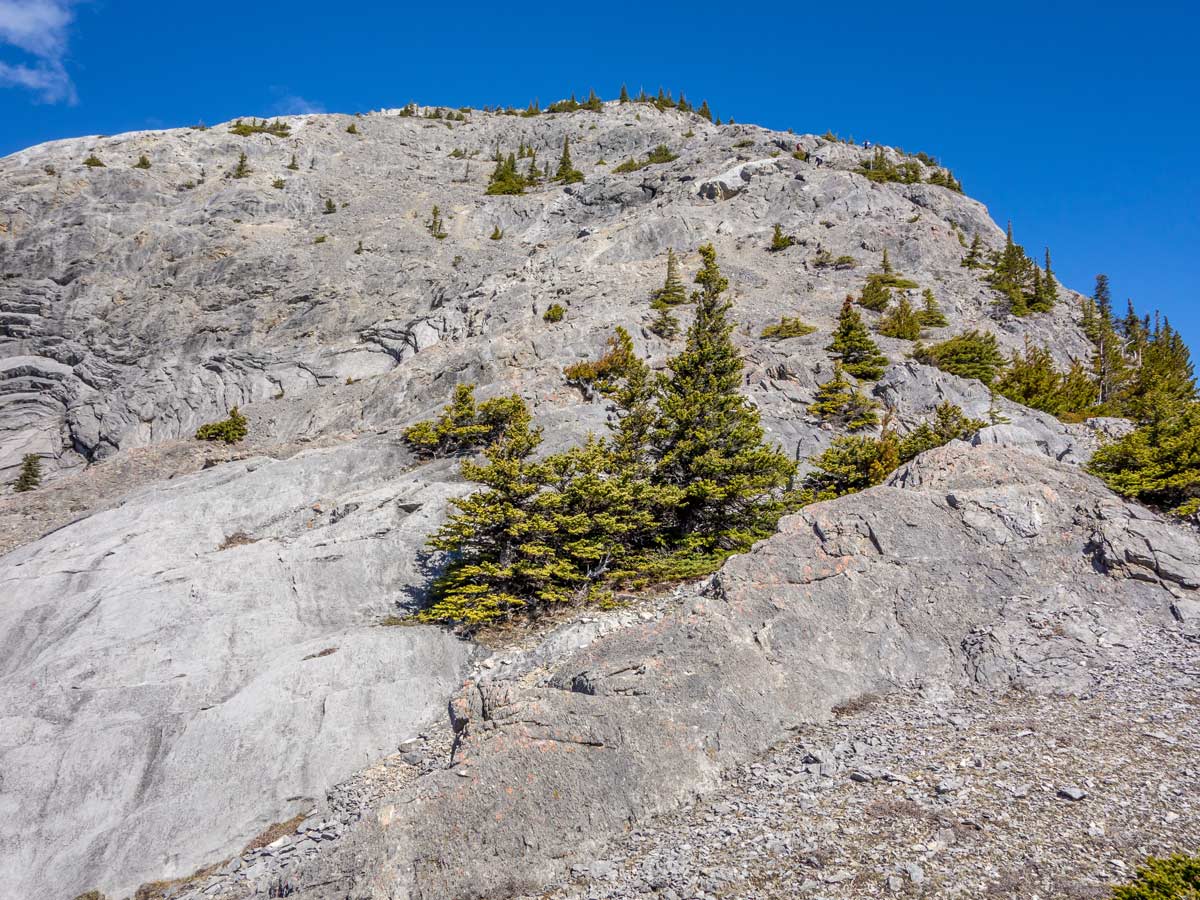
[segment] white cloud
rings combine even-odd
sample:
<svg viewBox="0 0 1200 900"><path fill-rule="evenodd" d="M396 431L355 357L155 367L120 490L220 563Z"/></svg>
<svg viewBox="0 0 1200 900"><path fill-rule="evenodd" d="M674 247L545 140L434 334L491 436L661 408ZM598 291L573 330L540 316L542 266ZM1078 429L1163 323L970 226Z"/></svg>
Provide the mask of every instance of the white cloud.
<svg viewBox="0 0 1200 900"><path fill-rule="evenodd" d="M73 8L79 0L0 0L0 43L21 50L33 57L32 64L0 62L0 86L17 86L36 91L45 102L76 102L75 88L64 66L68 43L68 28L74 19Z"/></svg>
<svg viewBox="0 0 1200 900"><path fill-rule="evenodd" d="M276 115L295 115L321 113L327 112L325 108L320 102L311 101L301 96L295 95L289 95L281 98L273 105L272 112Z"/></svg>

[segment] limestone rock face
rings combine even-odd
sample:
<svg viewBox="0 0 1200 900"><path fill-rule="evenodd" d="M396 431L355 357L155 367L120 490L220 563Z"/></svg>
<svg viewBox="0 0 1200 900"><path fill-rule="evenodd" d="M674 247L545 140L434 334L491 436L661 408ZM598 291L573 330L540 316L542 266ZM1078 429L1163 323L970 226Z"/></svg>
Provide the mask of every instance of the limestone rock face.
<svg viewBox="0 0 1200 900"><path fill-rule="evenodd" d="M592 860L604 839L711 786L722 768L746 759L843 702L901 685L997 691L1086 692L1095 674L1116 659L1128 659L1146 637L1170 622L1177 594L1196 598L1184 560L1200 559L1197 535L1170 529L1112 498L1099 482L1062 463L1017 448L956 442L921 456L884 486L815 506L784 520L778 534L726 564L709 588L660 621L610 634L562 660L535 686L496 676L470 685L453 701L452 717L460 736L455 765L396 795L331 852L288 878L302 898L479 897L533 890L570 863ZM1130 519L1148 522L1139 535L1145 553L1109 549L1101 536Z"/></svg>
<svg viewBox="0 0 1200 900"><path fill-rule="evenodd" d="M0 845L0 874L11 896L60 898L102 883L114 893L226 858L272 824L309 810L331 784L388 753L443 713L446 693L457 686L473 650L437 628L380 626L387 604L422 582L418 552L431 520L460 486L388 477L404 456L383 442L362 442L278 461L260 458L234 462L133 493L122 503L3 557L0 596Z"/></svg>
<svg viewBox="0 0 1200 900"><path fill-rule="evenodd" d="M1053 312L1015 320L962 257L973 234L994 250L1005 237L978 201L932 184L874 184L854 172L874 151L745 125L715 126L694 115L612 103L602 111L522 117L471 111L466 122L382 113L286 117L291 135L238 137L226 125L57 141L0 159L0 550L0 880L16 897L57 900L97 887L113 897L232 858L257 834L323 803L337 784L380 765L450 711L458 742L453 769L435 765L347 832L319 828L288 868L257 857L236 888L266 895L281 878L308 897L464 897L535 886L616 830L703 791L724 765L756 753L788 729L862 693L910 681L1077 691L1088 684L1088 666L1137 643L1141 627L1198 627L1196 537L1114 498L1077 466L1125 425L1108 419L1070 427L907 358L911 343L880 337L892 365L872 390L904 432L948 399L976 418L1005 417L966 443L921 456L884 487L809 510L664 613L565 632L506 669L473 644L436 629L385 626L419 599L436 564L422 547L464 485L453 460L419 464L401 447L400 429L440 408L458 383L476 382L480 398L518 392L530 405L551 452L604 428L608 409L565 384L562 367L599 353L618 324L656 367L682 345L650 333L650 299L673 247L689 282L705 241L716 246L745 363L745 393L760 410L770 439L801 460L837 436L805 411L833 366L826 347L844 297L858 294L886 250L897 272L935 293L950 323L925 339L990 328L1006 351L1047 343L1061 365L1088 352L1069 289ZM540 167L568 139L584 183L488 197L492 153L532 147ZM236 404L249 416L250 436L236 447L198 445L191 435ZM41 456L46 484L20 496L8 488L25 453ZM814 334L774 342L758 337L785 314L816 326ZM679 158L624 174L612 169L663 144ZM796 241L782 253L767 251L775 223ZM445 220L443 240L427 228L435 204ZM551 302L567 310L559 324L542 319Z"/></svg>

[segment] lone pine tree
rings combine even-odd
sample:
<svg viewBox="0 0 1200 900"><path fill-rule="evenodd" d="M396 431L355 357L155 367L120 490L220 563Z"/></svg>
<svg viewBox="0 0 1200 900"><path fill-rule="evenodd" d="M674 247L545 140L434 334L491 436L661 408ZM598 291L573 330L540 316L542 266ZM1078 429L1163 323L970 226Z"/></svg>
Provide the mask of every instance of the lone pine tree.
<svg viewBox="0 0 1200 900"><path fill-rule="evenodd" d="M882 377L887 360L871 337L851 299L847 298L843 304L831 343L826 349L838 356L844 369L851 375L864 380L877 380Z"/></svg>

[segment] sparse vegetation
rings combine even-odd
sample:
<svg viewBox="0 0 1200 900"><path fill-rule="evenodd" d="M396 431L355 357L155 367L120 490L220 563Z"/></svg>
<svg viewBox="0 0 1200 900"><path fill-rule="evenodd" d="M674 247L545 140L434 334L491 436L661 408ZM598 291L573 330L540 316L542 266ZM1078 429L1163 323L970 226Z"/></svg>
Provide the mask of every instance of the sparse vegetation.
<svg viewBox="0 0 1200 900"><path fill-rule="evenodd" d="M222 442L228 444L237 444L248 436L248 421L235 406L229 410L228 417L220 421L203 425L194 433L197 440Z"/></svg>
<svg viewBox="0 0 1200 900"><path fill-rule="evenodd" d="M564 318L565 310L563 306L557 303L552 303L546 310L543 315L543 320L548 323L558 323Z"/></svg>
<svg viewBox="0 0 1200 900"><path fill-rule="evenodd" d="M106 167L106 165L99 157L92 153L83 161L83 165L93 168Z"/></svg>
<svg viewBox="0 0 1200 900"><path fill-rule="evenodd" d="M426 224L426 228L432 236L439 240L443 240L448 236L448 232L445 230L444 223L439 206L435 205L432 208L430 221Z"/></svg>
<svg viewBox="0 0 1200 900"><path fill-rule="evenodd" d="M503 239L504 235L504 231L497 224L490 235L490 240L499 241Z"/></svg>
<svg viewBox="0 0 1200 900"><path fill-rule="evenodd" d="M35 490L41 483L41 460L37 454L25 454L22 458L22 463L20 471L14 485L14 490L21 493Z"/></svg>
<svg viewBox="0 0 1200 900"><path fill-rule="evenodd" d="M816 327L803 322L797 317L782 316L780 322L765 327L760 336L762 339L779 340L807 335L816 331Z"/></svg>
<svg viewBox="0 0 1200 900"><path fill-rule="evenodd" d="M833 378L819 385L814 401L808 408L809 413L824 422L849 431L855 431L875 427L878 423L876 412L880 404L865 396L846 375L840 364L835 364Z"/></svg>
<svg viewBox="0 0 1200 900"><path fill-rule="evenodd" d="M230 133L245 137L260 133L282 138L290 136L290 126L282 121L276 120L271 122L252 119L248 122L238 119L230 129Z"/></svg>
<svg viewBox="0 0 1200 900"><path fill-rule="evenodd" d="M773 228L773 234L771 242L768 248L771 252L778 252L786 249L792 246L795 242L795 237L784 233L780 224L776 223Z"/></svg>
<svg viewBox="0 0 1200 900"><path fill-rule="evenodd" d="M148 157L144 153L139 156L138 162L133 165L133 168L138 169L147 170L151 168L151 163Z"/></svg>
<svg viewBox="0 0 1200 900"><path fill-rule="evenodd" d="M1006 360L998 349L995 334L971 330L929 347L918 346L913 356L920 361L961 377L977 379L990 386Z"/></svg>
<svg viewBox="0 0 1200 900"><path fill-rule="evenodd" d="M563 147L558 168L553 179L564 184L572 184L584 181L583 173L574 168L570 152L570 144L569 137L564 137Z"/></svg>
<svg viewBox="0 0 1200 900"><path fill-rule="evenodd" d="M879 334L890 337L906 340L914 341L920 338L922 325L921 315L911 305L907 297L903 297L895 305L888 309L880 321L876 329Z"/></svg>
<svg viewBox="0 0 1200 900"><path fill-rule="evenodd" d="M242 179L248 177L252 172L249 166L246 153L242 152L237 163L231 173L231 177L237 179Z"/></svg>
<svg viewBox="0 0 1200 900"><path fill-rule="evenodd" d="M1166 858L1151 857L1137 869L1135 877L1127 884L1114 887L1111 896L1112 900L1200 900L1200 857L1179 853Z"/></svg>
<svg viewBox="0 0 1200 900"><path fill-rule="evenodd" d="M403 438L419 457L426 459L456 455L491 444L503 437L510 428L526 428L530 421L527 409L518 395L494 398L477 404L474 394L475 384L460 384L455 387L453 398L436 419L418 423L404 430Z"/></svg>
<svg viewBox="0 0 1200 900"><path fill-rule="evenodd" d="M646 160L639 160L631 158L613 168L613 173L624 173L637 171L650 165L667 163L676 160L679 156L674 153L665 145L660 144L647 154Z"/></svg>

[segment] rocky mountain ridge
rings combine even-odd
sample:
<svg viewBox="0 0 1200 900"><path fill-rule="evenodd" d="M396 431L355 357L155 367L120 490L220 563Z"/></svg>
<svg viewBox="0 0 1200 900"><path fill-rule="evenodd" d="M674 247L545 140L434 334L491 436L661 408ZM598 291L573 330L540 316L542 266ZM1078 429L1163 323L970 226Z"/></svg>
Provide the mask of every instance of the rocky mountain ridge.
<svg viewBox="0 0 1200 900"><path fill-rule="evenodd" d="M1004 236L977 201L936 184L873 183L855 171L873 150L636 104L601 109L530 117L471 111L464 122L391 112L287 117L288 136L234 134L226 125L55 142L0 159L0 480L11 481L24 454L43 458L48 483L32 493L0 497L0 709L0 875L17 896L58 900L95 887L115 896L233 859L259 834L307 816L288 853L265 853L182 888L213 896L459 897L532 890L599 852L608 837L718 785L722 773L861 694L936 683L971 692L1088 690L1091 665L1120 661L1159 632L1195 633L1200 550L1195 535L1115 498L1077 467L1119 422L1068 425L907 357L909 342L878 338L892 365L872 390L906 431L948 399L976 418L1009 420L915 460L884 487L804 510L751 554L731 560L709 588L689 587L669 601L566 626L526 654L490 651L437 628L393 625L420 598L432 568L422 544L466 485L453 459L421 464L399 438L401 429L443 405L456 383L477 382L481 397L516 392L528 402L553 451L604 427L606 407L566 384L562 367L597 354L617 324L656 365L680 346L649 331L649 292L663 283L666 249L675 248L690 279L699 243L713 242L730 287L748 394L773 441L803 460L836 436L805 410L834 367L824 348L841 304L888 255L897 271L935 293L950 323L937 337L985 326L1006 350L1046 343L1061 364L1088 351L1068 289L1052 312L1014 319L961 257L971 235L998 250ZM553 163L567 137L584 182L502 197L485 194L492 154L530 147ZM197 445L190 434L236 404L250 417L250 438L236 447ZM818 331L776 342L758 336L782 315L798 316ZM678 158L622 174L613 168L662 144ZM351 816L325 795L368 782ZM777 222L796 242L781 253L766 250ZM440 754L439 721L458 735L454 757ZM820 254L854 257L854 267L820 266ZM435 204L445 220L444 239L427 228ZM409 761L393 758L416 739L428 748ZM560 323L542 318L551 302L566 308Z"/></svg>

